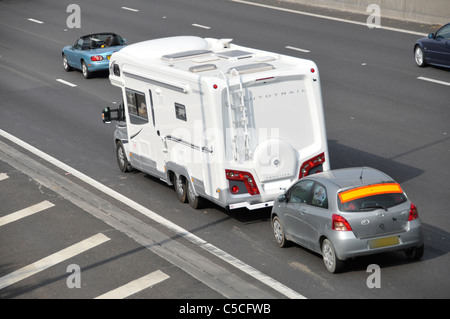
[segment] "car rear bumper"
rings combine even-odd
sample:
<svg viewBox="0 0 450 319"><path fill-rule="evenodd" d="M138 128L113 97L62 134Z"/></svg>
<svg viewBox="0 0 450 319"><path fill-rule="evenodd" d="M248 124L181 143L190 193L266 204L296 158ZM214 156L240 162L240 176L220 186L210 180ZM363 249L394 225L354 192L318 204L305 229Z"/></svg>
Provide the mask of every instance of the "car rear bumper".
<svg viewBox="0 0 450 319"><path fill-rule="evenodd" d="M357 238L352 232L332 231L329 237L333 244L339 259L343 260L355 257L391 251L402 250L413 247L418 247L423 245L423 235L420 221L418 219L410 221L406 232L386 234L385 236L366 238Z"/></svg>
<svg viewBox="0 0 450 319"><path fill-rule="evenodd" d="M107 59L105 59L101 61L88 61L88 67L89 71L94 72L100 71L104 71L109 69L109 60Z"/></svg>

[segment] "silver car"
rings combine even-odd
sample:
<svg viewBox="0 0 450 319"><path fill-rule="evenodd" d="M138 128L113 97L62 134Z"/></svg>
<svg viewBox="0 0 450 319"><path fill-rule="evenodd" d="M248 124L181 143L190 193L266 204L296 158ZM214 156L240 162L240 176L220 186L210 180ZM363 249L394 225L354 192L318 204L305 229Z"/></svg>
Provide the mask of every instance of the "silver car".
<svg viewBox="0 0 450 319"><path fill-rule="evenodd" d="M404 250L410 259L420 259L424 251L422 228L418 215L417 207L409 200L397 182L387 175L375 169L366 167L333 170L304 177L291 186L284 194L278 197L273 206L271 217L273 233L279 246L284 247L289 240L322 255L324 263L328 271L335 273L343 270L345 260L354 257L396 250Z"/></svg>

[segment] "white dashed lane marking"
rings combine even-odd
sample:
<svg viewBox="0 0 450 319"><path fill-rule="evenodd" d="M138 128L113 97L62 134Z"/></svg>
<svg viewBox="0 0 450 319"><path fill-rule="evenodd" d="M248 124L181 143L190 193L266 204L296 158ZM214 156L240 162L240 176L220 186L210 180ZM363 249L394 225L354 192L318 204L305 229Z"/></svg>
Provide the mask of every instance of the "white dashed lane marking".
<svg viewBox="0 0 450 319"><path fill-rule="evenodd" d="M151 273L133 281L123 286L117 288L109 292L97 297L96 299L122 299L132 295L141 291L147 288L155 285L169 278L171 278L163 272L159 270Z"/></svg>
<svg viewBox="0 0 450 319"><path fill-rule="evenodd" d="M100 233L91 237L71 246L53 254L27 266L19 269L0 278L0 289L7 287L36 274L44 270L95 247L111 239L101 233Z"/></svg>
<svg viewBox="0 0 450 319"><path fill-rule="evenodd" d="M42 211L46 209L50 208L54 206L55 205L48 201L43 201L43 202L36 204L5 216L0 218L0 226L3 226L7 224L18 220Z"/></svg>

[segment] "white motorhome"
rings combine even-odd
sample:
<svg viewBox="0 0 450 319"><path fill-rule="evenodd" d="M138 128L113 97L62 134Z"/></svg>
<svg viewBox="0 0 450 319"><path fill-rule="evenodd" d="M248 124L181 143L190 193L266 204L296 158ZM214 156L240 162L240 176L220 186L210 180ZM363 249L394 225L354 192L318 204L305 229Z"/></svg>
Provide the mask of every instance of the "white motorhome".
<svg viewBox="0 0 450 319"><path fill-rule="evenodd" d="M110 82L123 91L123 101L118 109L104 108L102 120L106 123L117 120L114 138L119 166L123 172L133 168L157 177L173 186L180 201L189 203L196 209L206 199L228 209L244 207L254 209L271 206L275 198L281 194L285 188L304 175L330 169L318 67L312 61L245 47L231 43L231 39L215 39L190 36L180 36L150 40L130 45L113 54L110 60Z"/></svg>

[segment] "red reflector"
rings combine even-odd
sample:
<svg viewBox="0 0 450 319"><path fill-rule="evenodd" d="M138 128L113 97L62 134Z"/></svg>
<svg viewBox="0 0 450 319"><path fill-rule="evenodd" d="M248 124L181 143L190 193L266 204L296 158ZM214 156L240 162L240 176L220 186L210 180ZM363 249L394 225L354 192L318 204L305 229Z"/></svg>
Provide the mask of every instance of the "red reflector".
<svg viewBox="0 0 450 319"><path fill-rule="evenodd" d="M234 193L238 193L239 191L239 187L235 185L231 188L231 192Z"/></svg>
<svg viewBox="0 0 450 319"><path fill-rule="evenodd" d="M310 69L311 73L314 73L316 71L314 70L316 69L312 68Z"/></svg>

